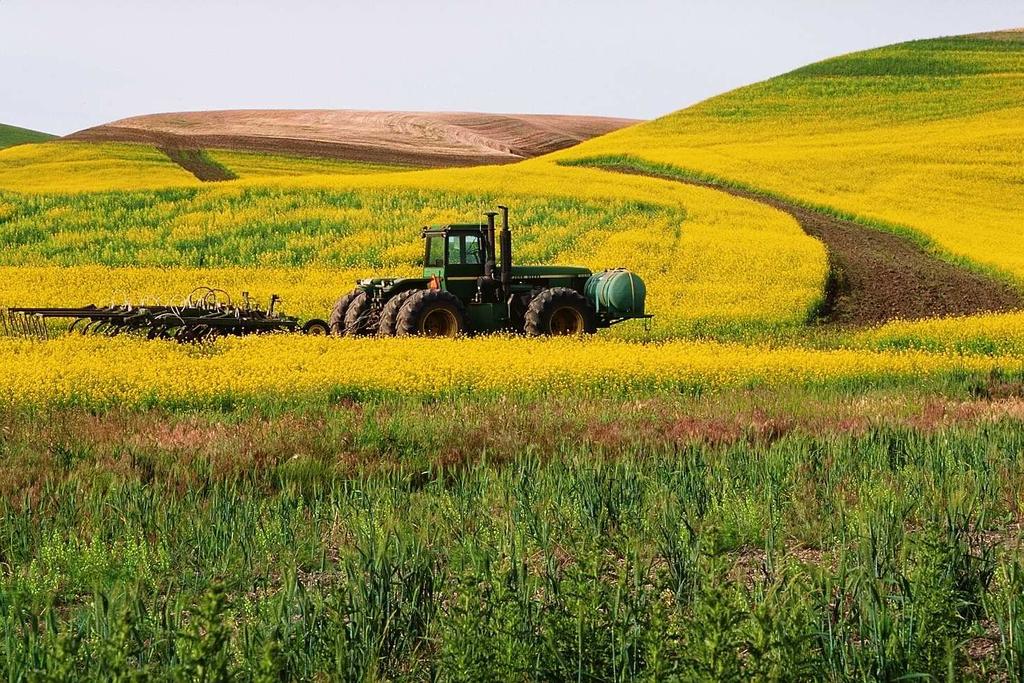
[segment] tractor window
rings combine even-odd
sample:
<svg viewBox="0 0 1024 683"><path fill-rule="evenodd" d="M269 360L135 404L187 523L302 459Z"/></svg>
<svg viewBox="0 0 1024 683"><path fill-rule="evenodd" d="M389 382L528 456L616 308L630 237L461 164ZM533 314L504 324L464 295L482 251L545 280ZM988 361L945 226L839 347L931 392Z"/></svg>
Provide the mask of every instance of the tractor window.
<svg viewBox="0 0 1024 683"><path fill-rule="evenodd" d="M428 238L427 243L426 267L443 267L445 263L444 237L440 235L435 235Z"/></svg>
<svg viewBox="0 0 1024 683"><path fill-rule="evenodd" d="M448 235L448 264L462 264L462 256L461 235Z"/></svg>
<svg viewBox="0 0 1024 683"><path fill-rule="evenodd" d="M466 235L464 239L464 259L463 263L467 265L479 265L483 263L481 251L480 237L475 235Z"/></svg>

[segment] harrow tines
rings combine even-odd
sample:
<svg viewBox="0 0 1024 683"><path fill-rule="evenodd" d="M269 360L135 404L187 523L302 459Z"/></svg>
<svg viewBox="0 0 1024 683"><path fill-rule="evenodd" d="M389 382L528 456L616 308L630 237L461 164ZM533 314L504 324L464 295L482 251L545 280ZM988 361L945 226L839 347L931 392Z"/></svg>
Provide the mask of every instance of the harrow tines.
<svg viewBox="0 0 1024 683"><path fill-rule="evenodd" d="M0 310L0 323L2 323L4 336L15 337L20 336L20 327L18 323L19 314L5 310Z"/></svg>
<svg viewBox="0 0 1024 683"><path fill-rule="evenodd" d="M15 316L14 321L17 328L17 335L21 337L31 338L30 327L30 323L28 317L23 314Z"/></svg>
<svg viewBox="0 0 1024 683"><path fill-rule="evenodd" d="M32 338L31 318L23 313L17 317L17 321L19 328L19 336L27 338Z"/></svg>
<svg viewBox="0 0 1024 683"><path fill-rule="evenodd" d="M275 331L295 331L299 329L299 319L275 312L272 308L278 297L271 297L271 305L266 310L253 305L246 292L244 306L236 306L229 295L221 289L201 287L193 291L182 306L125 304L99 307L95 305L76 307L14 307L0 312L0 332L7 335L24 336L46 339L50 338L49 319L69 319L67 331L84 335L93 334L111 337L122 334L136 334L151 339L175 339L182 342L201 342L225 336L239 336Z"/></svg>
<svg viewBox="0 0 1024 683"><path fill-rule="evenodd" d="M49 340L49 330L42 318L16 311L0 310L0 329L2 329L3 336L30 339Z"/></svg>

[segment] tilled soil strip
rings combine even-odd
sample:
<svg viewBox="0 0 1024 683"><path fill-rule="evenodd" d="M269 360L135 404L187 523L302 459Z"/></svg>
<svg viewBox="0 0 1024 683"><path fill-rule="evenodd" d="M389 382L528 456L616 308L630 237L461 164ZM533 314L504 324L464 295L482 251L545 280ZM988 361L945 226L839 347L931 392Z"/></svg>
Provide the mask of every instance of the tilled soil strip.
<svg viewBox="0 0 1024 683"><path fill-rule="evenodd" d="M1018 310L1024 305L1021 294L1009 284L942 260L907 238L861 225L782 200L746 190L703 181L682 179L665 174L649 172L623 165L612 166L594 165L604 170L641 175L719 190L743 198L760 202L792 215L806 233L822 241L827 248L830 265L830 276L824 304L819 313L821 322L847 326L873 325L896 319L904 320Z"/></svg>
<svg viewBox="0 0 1024 683"><path fill-rule="evenodd" d="M204 154L203 150L173 147L160 147L159 149L173 161L201 181L212 182L237 179L236 175L224 167L208 159Z"/></svg>
<svg viewBox="0 0 1024 683"><path fill-rule="evenodd" d="M435 153L428 150L402 150L374 145L255 135L187 135L109 126L102 126L65 136L67 140L91 142L123 142L154 145L164 151L179 149L220 149L392 165L420 166L425 168L514 163L523 160L521 156L492 154L453 154Z"/></svg>

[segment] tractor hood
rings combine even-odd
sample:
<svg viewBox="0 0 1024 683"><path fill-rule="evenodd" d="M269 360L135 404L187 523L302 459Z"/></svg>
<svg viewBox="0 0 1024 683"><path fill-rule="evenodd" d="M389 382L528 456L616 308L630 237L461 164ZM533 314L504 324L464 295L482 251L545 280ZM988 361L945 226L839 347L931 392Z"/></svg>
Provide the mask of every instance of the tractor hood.
<svg viewBox="0 0 1024 683"><path fill-rule="evenodd" d="M513 278L547 277L558 276L569 276L588 277L592 275L592 271L584 267L572 266L561 266L557 265L543 266L513 266L511 270Z"/></svg>

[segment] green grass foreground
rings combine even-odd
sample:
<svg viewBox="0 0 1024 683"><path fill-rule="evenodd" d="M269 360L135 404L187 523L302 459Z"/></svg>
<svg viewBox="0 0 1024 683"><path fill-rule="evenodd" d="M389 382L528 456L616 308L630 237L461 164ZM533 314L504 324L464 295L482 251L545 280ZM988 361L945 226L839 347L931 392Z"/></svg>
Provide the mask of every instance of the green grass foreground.
<svg viewBox="0 0 1024 683"><path fill-rule="evenodd" d="M1019 680L1024 672L1024 570L1019 551L1024 439L1019 385L992 384L928 394L882 389L854 392L796 389L782 393L742 389L713 396L574 402L570 399L350 402L328 409L267 413L52 410L0 412L0 673L6 680L602 680L893 679L904 675Z"/></svg>

